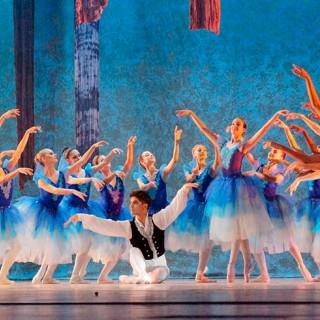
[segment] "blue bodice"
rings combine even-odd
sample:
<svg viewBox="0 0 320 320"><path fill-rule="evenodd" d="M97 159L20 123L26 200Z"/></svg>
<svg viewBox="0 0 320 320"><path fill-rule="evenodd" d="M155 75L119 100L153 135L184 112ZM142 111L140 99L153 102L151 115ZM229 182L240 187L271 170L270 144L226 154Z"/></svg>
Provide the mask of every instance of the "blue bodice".
<svg viewBox="0 0 320 320"><path fill-rule="evenodd" d="M87 206L88 201L89 201L91 186L91 180L90 182L82 184L69 184L66 186L70 189L72 189L77 190L85 194L86 194L86 196L85 200L83 200L78 197L74 195L70 195L66 197L65 198L71 206ZM84 170L85 172L85 178L88 178L92 177L92 171L91 166L86 166ZM76 178L78 178L78 176L72 173L71 177Z"/></svg>
<svg viewBox="0 0 320 320"><path fill-rule="evenodd" d="M319 199L320 197L320 179L316 179L318 180L308 181L309 193L309 197L312 198Z"/></svg>
<svg viewBox="0 0 320 320"><path fill-rule="evenodd" d="M223 175L226 176L236 175L241 173L241 169L242 163L244 156L244 154L239 150L240 144L236 144L232 147L229 149L226 144L222 147L221 152L222 166L223 164L222 171Z"/></svg>
<svg viewBox="0 0 320 320"><path fill-rule="evenodd" d="M268 181L266 181L264 187L264 194L266 198L271 198L269 199L275 198L278 185L276 182ZM274 176L278 174L283 174L285 170L285 167L280 165L278 165L276 169L272 171L272 173ZM260 165L258 169L256 170L258 171L262 173L263 173L263 169L264 165Z"/></svg>
<svg viewBox="0 0 320 320"><path fill-rule="evenodd" d="M48 192L41 188L40 187L39 201L44 205L49 208L56 209L61 201L63 197L62 195L56 195ZM57 188L65 188L66 185L65 182L64 174L63 173L59 171L59 175L57 183L55 183L47 177L45 176L44 176L40 178L48 184Z"/></svg>
<svg viewBox="0 0 320 320"><path fill-rule="evenodd" d="M158 187L150 189L147 191L152 200L151 206L149 210L150 212L154 213L166 207L168 203L167 199L167 195L166 184L162 176L162 172L163 171L159 170L155 178L156 186ZM146 184L150 182L148 178L144 175L141 176L141 181L145 184Z"/></svg>
<svg viewBox="0 0 320 320"><path fill-rule="evenodd" d="M110 184L104 186L104 187L100 192L100 203L107 214L119 214L122 208L122 207L124 200L124 194L125 190L123 180L117 176L116 177L116 182L114 186Z"/></svg>
<svg viewBox="0 0 320 320"><path fill-rule="evenodd" d="M204 194L206 191L209 185L214 178L214 177L211 176L211 171L212 161L210 164L206 166L198 176L196 176L192 182L199 184L199 188L194 188L192 189L193 193L193 198L198 202L204 202L205 198ZM184 167L185 173L191 174L192 173L192 169L189 165Z"/></svg>

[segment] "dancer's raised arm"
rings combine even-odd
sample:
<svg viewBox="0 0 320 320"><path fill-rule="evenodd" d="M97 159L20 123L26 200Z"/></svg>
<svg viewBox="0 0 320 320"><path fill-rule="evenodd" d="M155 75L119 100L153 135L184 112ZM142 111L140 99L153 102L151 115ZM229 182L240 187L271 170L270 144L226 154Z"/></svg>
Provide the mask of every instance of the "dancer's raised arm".
<svg viewBox="0 0 320 320"><path fill-rule="evenodd" d="M284 116L288 114L288 110L281 110L277 112L276 112L271 119L266 122L264 126L259 130L249 139L241 146L241 151L245 154L251 151L255 146L264 136L274 124L279 119L281 115L285 115Z"/></svg>
<svg viewBox="0 0 320 320"><path fill-rule="evenodd" d="M310 102L310 108L313 114L317 116L319 119L320 115L320 100L314 85L311 77L306 70L298 66L293 64L293 67L292 72L297 76L305 80L308 94Z"/></svg>
<svg viewBox="0 0 320 320"><path fill-rule="evenodd" d="M308 126L315 134L320 135L320 125L313 121L309 119L309 118L302 114L298 113L289 113L287 117L288 121L289 120L299 119L305 122Z"/></svg>
<svg viewBox="0 0 320 320"><path fill-rule="evenodd" d="M297 125L290 125L290 129L294 130L295 131L303 134L304 138L312 153L317 154L319 154L320 152L316 144L313 139L312 139L308 133L304 128Z"/></svg>
<svg viewBox="0 0 320 320"><path fill-rule="evenodd" d="M107 144L108 143L104 140L98 142L93 144L83 155L79 160L69 167L67 173L70 174L77 172L87 163L95 151L97 149Z"/></svg>
<svg viewBox="0 0 320 320"><path fill-rule="evenodd" d="M176 112L176 116L178 117L189 116L196 125L205 136L211 141L210 139L214 139L217 141L219 137L219 135L211 131L205 124L193 111L188 109L183 109L185 110L177 110Z"/></svg>
<svg viewBox="0 0 320 320"><path fill-rule="evenodd" d="M25 133L23 137L19 143L10 160L9 159L8 170L11 171L15 167L19 160L28 142L30 135L33 134L40 132L41 132L41 127L39 126L36 126L29 128Z"/></svg>
<svg viewBox="0 0 320 320"><path fill-rule="evenodd" d="M10 109L0 116L0 128L3 125L6 120L11 118L15 118L19 116L20 116L20 110L18 109Z"/></svg>
<svg viewBox="0 0 320 320"><path fill-rule="evenodd" d="M126 161L124 165L124 167L122 171L126 174L129 172L132 166L134 159L134 147L137 140L137 137L135 136L131 136L128 141L127 146L127 156Z"/></svg>
<svg viewBox="0 0 320 320"><path fill-rule="evenodd" d="M172 172L176 165L179 159L180 148L180 144L181 136L183 132L184 131L177 126L176 125L174 132L174 143L173 154L171 159L167 166L163 169L163 179L166 181L169 174Z"/></svg>
<svg viewBox="0 0 320 320"><path fill-rule="evenodd" d="M301 152L301 149L292 133L290 129L291 127L291 126L289 127L286 123L281 120L278 120L277 125L284 130L286 137L291 147L296 150L300 150Z"/></svg>

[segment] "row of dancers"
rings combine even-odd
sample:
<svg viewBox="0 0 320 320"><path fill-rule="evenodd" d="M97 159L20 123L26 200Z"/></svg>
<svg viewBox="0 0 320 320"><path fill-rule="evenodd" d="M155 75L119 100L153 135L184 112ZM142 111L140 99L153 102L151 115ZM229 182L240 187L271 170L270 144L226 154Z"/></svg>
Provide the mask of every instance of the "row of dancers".
<svg viewBox="0 0 320 320"><path fill-rule="evenodd" d="M165 250L183 250L200 253L195 281L210 282L205 273L212 246L219 245L224 250L230 250L230 257L227 269L227 281L231 283L235 280L235 264L240 250L244 261L244 280L249 283L252 266L252 253L256 259L261 275L253 281L266 283L270 280L264 252L277 253L288 251L292 254L305 280L314 281L303 261L301 252L309 252L320 267L320 221L318 217L320 192L319 150L306 130L296 125L288 126L283 119L302 119L316 134L320 134L320 125L303 115L282 110L274 114L252 137L245 139L247 124L244 118L235 118L227 129L231 137L224 143L218 134L211 131L192 110L177 110L177 117L189 117L209 140L214 150L214 159L208 162L208 150L204 144L196 144L192 149L192 161L184 167L186 183L169 204L167 199L166 184L179 159L179 146L183 131L176 126L174 133L174 145L172 158L167 165L156 168L156 157L149 151L142 152L138 160L142 170L135 175L140 190L130 193L130 212L124 205L124 182L133 164L136 137L130 137L127 146L127 156L124 165L112 171L111 167L112 159L123 151L115 147L108 154L94 157L92 164L88 163L95 151L107 143L103 141L96 142L82 156L75 148L65 148L57 170L58 158L52 150L47 148L39 151L35 157L36 167L33 178L39 189L39 197L22 197L12 203L13 180L18 174L33 175L31 168L15 168L30 136L41 131L40 127L29 128L15 150L1 152L0 200L1 206L0 253L1 257L0 284L12 284L7 275L14 262L31 262L39 264L40 268L33 279L33 283L55 284L54 272L58 264L72 262L72 254L77 255L69 283L76 284L87 283L84 278L90 259L104 264L98 279L99 284L112 282L108 276L121 257L127 256L133 269L133 276L120 276L120 281L126 283L160 283L170 275L165 256ZM251 152L274 125L282 127L289 141L290 147L271 141L264 142L264 148L271 148L266 163L258 163ZM287 190L292 194L302 181L312 181L308 198L296 203L289 195L279 193L276 188L285 182L289 172L295 172L297 177ZM311 155L305 153L295 140L292 130L302 133L311 149ZM19 110L13 109L0 116L0 126L8 118L19 116ZM90 200L91 183L96 187L100 195L100 201ZM242 172L242 163L246 157L255 170ZM294 66L295 73L301 73L303 69ZM296 161L291 163L286 160L287 155ZM187 199L191 189L194 196Z"/></svg>

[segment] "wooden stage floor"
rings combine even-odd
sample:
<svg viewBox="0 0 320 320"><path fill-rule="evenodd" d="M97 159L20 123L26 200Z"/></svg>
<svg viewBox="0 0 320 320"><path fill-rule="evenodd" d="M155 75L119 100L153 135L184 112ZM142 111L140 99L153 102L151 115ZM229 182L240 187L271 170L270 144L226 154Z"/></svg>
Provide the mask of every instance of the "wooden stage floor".
<svg viewBox="0 0 320 320"><path fill-rule="evenodd" d="M84 285L70 285L64 282L57 285L32 285L28 282L19 282L12 286L0 286L0 319L89 319L93 320L100 319L237 319L320 319L320 283L305 283L299 279L273 279L270 284L251 284L244 285L241 280L237 280L235 284L229 285L223 280L210 284L198 284L191 280L170 280L160 285L121 285L117 283L108 285L98 285L94 282Z"/></svg>

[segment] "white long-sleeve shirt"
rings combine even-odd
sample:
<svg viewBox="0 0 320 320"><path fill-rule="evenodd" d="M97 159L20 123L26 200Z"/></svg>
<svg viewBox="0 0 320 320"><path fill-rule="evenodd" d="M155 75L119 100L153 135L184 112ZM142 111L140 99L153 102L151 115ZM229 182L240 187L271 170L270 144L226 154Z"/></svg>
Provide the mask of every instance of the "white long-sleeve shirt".
<svg viewBox="0 0 320 320"><path fill-rule="evenodd" d="M114 221L110 219L105 219L96 217L92 215L84 214L79 214L79 221L82 221L84 228L103 235L115 237L122 237L126 238L130 240L132 236L130 221ZM177 193L173 200L168 206L152 216L153 221L156 226L161 229L164 230L178 217L181 212L185 209L188 198L188 191L187 193L183 187ZM144 229L147 230L149 229L149 219L146 219L145 222Z"/></svg>

